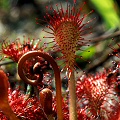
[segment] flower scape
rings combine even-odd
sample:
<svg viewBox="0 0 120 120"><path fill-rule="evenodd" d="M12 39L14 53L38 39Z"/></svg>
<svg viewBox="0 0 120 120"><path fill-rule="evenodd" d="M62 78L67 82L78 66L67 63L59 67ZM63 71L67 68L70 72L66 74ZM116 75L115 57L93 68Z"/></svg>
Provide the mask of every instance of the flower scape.
<svg viewBox="0 0 120 120"><path fill-rule="evenodd" d="M3 41L0 53L2 59L0 60L2 61L7 58L13 60L17 65L18 73L20 81L15 82L14 88L9 80L9 75L6 74L4 70L0 69L0 120L120 120L120 77L119 73L120 67L120 63L116 62L114 66L107 70L102 71L104 72L93 74L89 74L83 73L80 77L75 77L76 69L78 66L76 62L76 58L81 59L83 57L76 54L77 50L81 50L81 47L87 45L84 43L90 43L91 40L87 40L83 37L91 33L87 32L92 28L88 25L93 22L94 18L85 22L84 22L87 17L93 12L93 10L87 14L81 15L83 8L86 3L84 2L82 6L76 9L76 0L71 7L67 1L67 8L65 11L61 3L56 5L57 11L52 7L46 7L47 11L53 11L53 16L47 12L44 18L48 25L46 26L47 30L42 30L48 34L48 36L43 36L43 40L37 39L39 40L23 37L23 42L20 41L20 39L15 39L17 40L11 42L7 40ZM65 70L68 86L63 95L62 82L61 73ZM110 46L113 51L115 57L119 58L120 54L118 50ZM56 59L52 56L54 54L60 52L61 56ZM44 39L51 39L54 41L43 44ZM62 68L57 64L57 60L62 60ZM38 25L40 19L36 18ZM116 45L120 48L120 44ZM21 87L21 80L23 85ZM49 44L51 47L47 47ZM54 85L52 85L54 81Z"/></svg>

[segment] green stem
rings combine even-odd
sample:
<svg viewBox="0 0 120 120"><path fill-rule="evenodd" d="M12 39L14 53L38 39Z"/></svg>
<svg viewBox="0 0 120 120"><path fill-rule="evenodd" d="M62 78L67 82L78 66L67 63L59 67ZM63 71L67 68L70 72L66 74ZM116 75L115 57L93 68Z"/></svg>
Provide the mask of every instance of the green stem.
<svg viewBox="0 0 120 120"><path fill-rule="evenodd" d="M39 82L39 80L31 80L27 78L24 74L23 70L24 62L29 58L33 57L38 56L42 57L50 63L54 71L55 77L56 93L57 110L58 120L63 120L62 105L62 99L61 84L60 71L57 64L51 56L46 53L39 51L32 51L25 53L20 59L18 63L18 73L21 79L25 81L27 83L33 85L37 85Z"/></svg>
<svg viewBox="0 0 120 120"><path fill-rule="evenodd" d="M69 120L77 120L77 114L76 110L77 112L76 105L76 84L74 72L74 68L71 68L69 74L70 74L69 81L69 105L70 103L69 112L70 116L69 114Z"/></svg>

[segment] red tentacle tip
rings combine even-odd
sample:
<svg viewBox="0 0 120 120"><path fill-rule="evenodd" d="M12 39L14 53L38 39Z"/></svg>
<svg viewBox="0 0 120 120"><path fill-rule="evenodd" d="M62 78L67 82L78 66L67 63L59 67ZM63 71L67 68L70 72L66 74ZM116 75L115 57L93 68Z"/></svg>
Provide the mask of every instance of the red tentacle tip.
<svg viewBox="0 0 120 120"><path fill-rule="evenodd" d="M39 20L39 18L34 18L37 20Z"/></svg>
<svg viewBox="0 0 120 120"><path fill-rule="evenodd" d="M95 10L90 11L93 13Z"/></svg>
<svg viewBox="0 0 120 120"><path fill-rule="evenodd" d="M85 4L88 2L83 2Z"/></svg>
<svg viewBox="0 0 120 120"><path fill-rule="evenodd" d="M76 0L74 0L74 5L76 2Z"/></svg>

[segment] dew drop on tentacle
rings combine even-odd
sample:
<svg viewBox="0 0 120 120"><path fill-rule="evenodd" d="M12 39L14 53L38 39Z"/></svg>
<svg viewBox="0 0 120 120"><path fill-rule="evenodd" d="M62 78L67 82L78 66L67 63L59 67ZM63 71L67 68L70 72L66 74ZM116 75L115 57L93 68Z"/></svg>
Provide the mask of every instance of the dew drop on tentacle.
<svg viewBox="0 0 120 120"><path fill-rule="evenodd" d="M40 46L41 42L41 41L37 39L36 41L36 39L32 39L28 38L25 36L23 36L23 39L18 38L11 42L12 41L3 41L1 51L0 49L1 54L4 54L2 55L7 56L5 57L11 59L15 62L18 62L21 56L25 54L27 52L35 50L42 50L42 46ZM5 58L4 56L3 60Z"/></svg>
<svg viewBox="0 0 120 120"><path fill-rule="evenodd" d="M110 44L108 46L114 51L108 55L119 57L117 58L120 58L120 44L118 43L117 42L115 47ZM114 41L115 41L113 37L112 39Z"/></svg>
<svg viewBox="0 0 120 120"><path fill-rule="evenodd" d="M76 55L76 51L82 46L88 46L83 43L87 43L85 42L89 43L91 41L89 40L84 39L84 36L91 34L87 32L92 29L89 26L90 24L94 19L89 20L85 23L83 23L84 19L88 17L87 16L93 12L94 11L89 12L88 14L84 14L82 15L81 13L83 9L86 2L82 2L84 3L78 8L75 6L77 6L76 2L78 1L74 0L73 0L73 4L72 6L67 2L66 8L65 10L61 3L60 4L56 4L56 9L54 9L51 5L50 7L46 6L46 14L44 17L44 18L48 25L45 27L49 29L49 30L45 30L46 29L42 30L48 34L42 38L54 39L51 41L53 41L55 45L50 45L50 49L47 48L49 47L48 45L52 43L50 42L49 44L49 41L47 46L45 49L49 50L51 49L57 51L57 52L61 52L64 57L65 62L66 66L65 68L69 68L69 66L76 66L75 63ZM50 30L51 30L51 32L49 31ZM51 11L51 15L50 13ZM58 49L60 50L57 50Z"/></svg>

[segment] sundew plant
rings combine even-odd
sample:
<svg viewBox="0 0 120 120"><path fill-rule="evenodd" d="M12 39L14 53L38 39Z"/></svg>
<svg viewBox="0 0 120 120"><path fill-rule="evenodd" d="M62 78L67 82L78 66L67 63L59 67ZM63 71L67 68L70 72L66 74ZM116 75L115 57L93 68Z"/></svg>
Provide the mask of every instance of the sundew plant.
<svg viewBox="0 0 120 120"><path fill-rule="evenodd" d="M120 120L120 76L120 64L119 60L120 56L120 45L118 40L120 35L119 30L111 30L114 31L111 35L108 30L105 34L99 37L90 37L92 36L91 32L93 28L95 23L98 19L93 15L95 10L85 10L90 12L85 13L83 12L88 3L84 1L77 5L79 1L74 0L72 5L66 0L66 10L63 6L62 2L57 4L54 6L50 5L46 6L46 11L44 16L42 19L37 17L36 19L37 27L44 26L44 29L41 31L46 35L44 37L36 39L32 39L23 35L22 41L19 37L15 40L9 41L7 37L1 44L0 55L1 59L0 63L1 67L0 72L0 120ZM90 73L88 72L98 66L100 67L103 61L108 59L105 57L101 57L99 61L93 61L89 62L85 54L94 54L89 56L93 56L95 60L95 47L93 46L98 46L98 41L103 41L111 38L111 42L107 47L109 48L109 52L107 54L109 58L116 59L113 61L111 59L111 66L107 67L108 68L103 67L103 71ZM10 63L14 63L17 70L14 76L13 81L15 82L11 82L10 73L3 67ZM77 63L77 60L86 62L85 71L80 67L84 65L82 65ZM8 59L13 60L11 61L7 63ZM90 1L94 5L94 0ZM35 6L35 8L37 3L33 2ZM101 45L107 45L105 43ZM7 59L6 63L4 61ZM99 30L99 26L97 29ZM116 39L112 39L113 37Z"/></svg>

